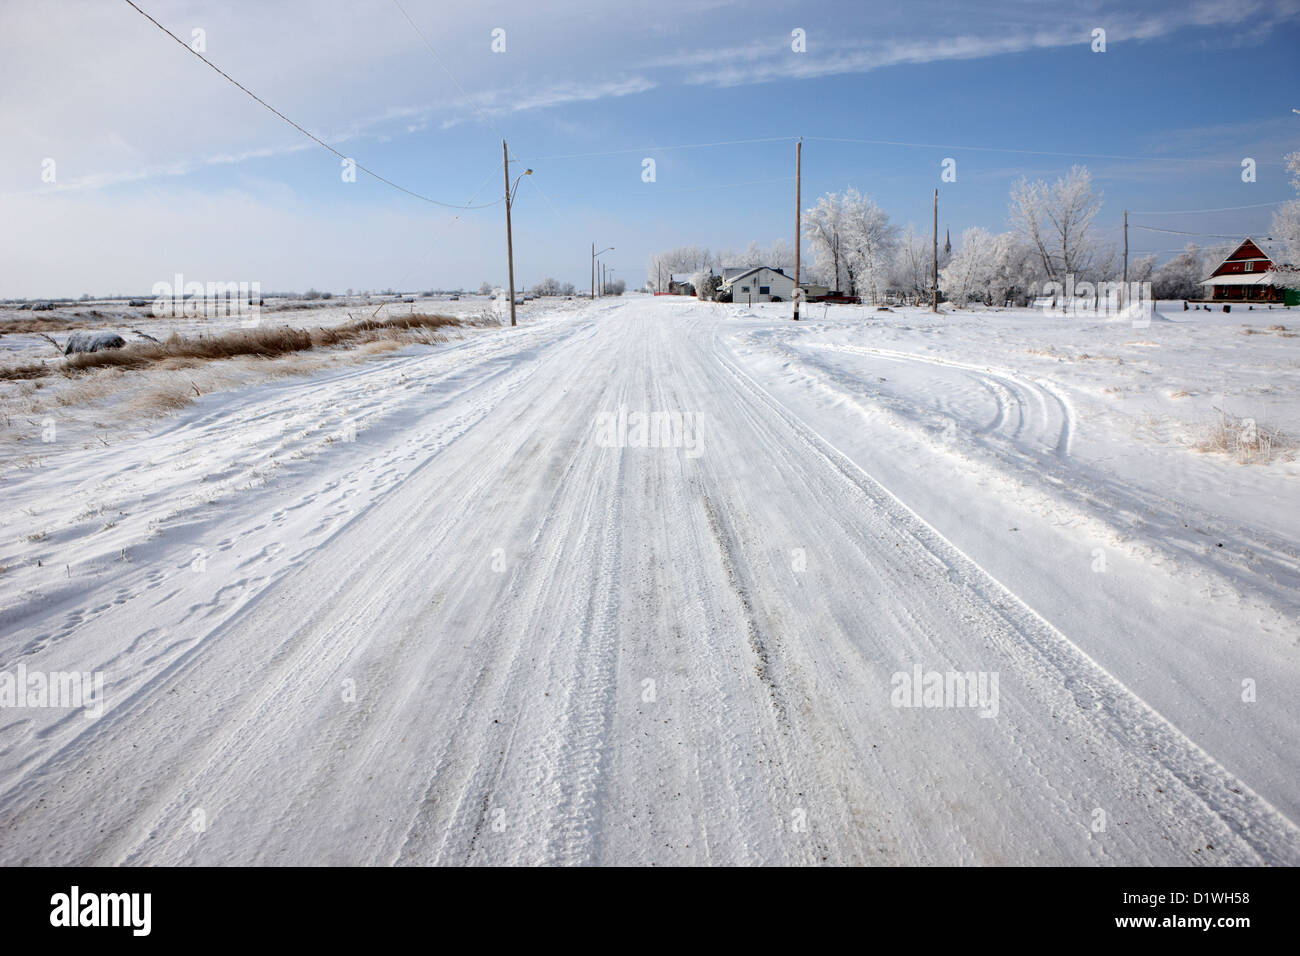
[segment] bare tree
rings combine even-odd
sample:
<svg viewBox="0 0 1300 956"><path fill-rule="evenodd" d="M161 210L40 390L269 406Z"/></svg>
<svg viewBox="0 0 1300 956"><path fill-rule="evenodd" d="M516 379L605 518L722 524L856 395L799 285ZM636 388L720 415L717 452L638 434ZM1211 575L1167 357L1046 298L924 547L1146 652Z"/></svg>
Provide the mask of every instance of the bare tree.
<svg viewBox="0 0 1300 956"><path fill-rule="evenodd" d="M917 305L930 297L932 286L933 251L931 245L931 237L917 232L913 225L909 224L901 239L895 252L891 277L892 284L904 292L910 301ZM939 247L939 267L945 267L952 256Z"/></svg>
<svg viewBox="0 0 1300 956"><path fill-rule="evenodd" d="M1154 272L1151 278L1153 296L1158 299L1186 299L1199 297L1201 289L1199 283L1204 278L1206 255L1196 243L1188 243L1184 251L1174 257Z"/></svg>
<svg viewBox="0 0 1300 956"><path fill-rule="evenodd" d="M1273 216L1271 226L1271 235L1281 243L1285 262L1275 263L1275 272L1286 277L1286 281L1293 282L1300 278L1300 197L1289 201L1278 207ZM1286 157L1288 168L1293 175L1291 183L1300 191L1300 150L1290 154Z"/></svg>
<svg viewBox="0 0 1300 956"><path fill-rule="evenodd" d="M868 196L860 194L855 188L846 190L842 204L844 245L846 250L845 263L852 277L852 288L869 292L873 303L877 302L880 294L887 284L889 267L897 245L897 227L891 224L889 215Z"/></svg>
<svg viewBox="0 0 1300 956"><path fill-rule="evenodd" d="M666 291L672 273L688 273L695 274L708 272L718 265L719 259L708 248L694 245L688 245L653 254L648 259L647 272L650 282L654 283L657 291ZM658 289L661 276L664 289Z"/></svg>
<svg viewBox="0 0 1300 956"><path fill-rule="evenodd" d="M1047 278L1059 281L1069 274L1082 275L1091 271L1096 263L1098 248L1091 234L1092 224L1102 205L1102 195L1093 188L1090 174L1086 167L1076 165L1054 184L1021 178L1012 185L1009 221L1015 235L1036 250Z"/></svg>
<svg viewBox="0 0 1300 956"><path fill-rule="evenodd" d="M829 284L838 292L840 285L840 280L848 271L845 267L844 220L843 199L838 193L828 193L819 198L816 206L803 213L803 235L810 241L816 265Z"/></svg>

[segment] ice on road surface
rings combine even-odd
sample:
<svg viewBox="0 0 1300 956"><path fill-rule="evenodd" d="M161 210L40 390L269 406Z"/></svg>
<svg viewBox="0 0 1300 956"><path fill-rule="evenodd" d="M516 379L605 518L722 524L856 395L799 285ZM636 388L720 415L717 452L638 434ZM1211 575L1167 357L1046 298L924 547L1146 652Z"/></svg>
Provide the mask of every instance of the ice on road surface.
<svg viewBox="0 0 1300 956"><path fill-rule="evenodd" d="M103 673L103 714L43 707L0 711L0 862L7 864L1299 864L1299 805L1295 465L1243 466L1121 433L1103 411L1105 382L1025 354L1023 369L978 353L1005 325L931 352L908 329L811 313L799 327L770 311L628 296L317 376L212 395L136 440L49 451L46 462L7 475L0 671ZM1174 325L1109 334L1112 344L1198 334ZM1212 475L1237 475L1251 495L1213 499Z"/></svg>

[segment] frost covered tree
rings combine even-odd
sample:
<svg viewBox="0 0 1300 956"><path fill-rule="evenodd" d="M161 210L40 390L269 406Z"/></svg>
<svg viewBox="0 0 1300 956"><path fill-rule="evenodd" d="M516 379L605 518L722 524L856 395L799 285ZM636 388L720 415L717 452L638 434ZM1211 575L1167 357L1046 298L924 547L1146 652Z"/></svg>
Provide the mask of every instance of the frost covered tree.
<svg viewBox="0 0 1300 956"><path fill-rule="evenodd" d="M695 284L698 299L705 300L714 300L722 283L721 276L710 272L697 275Z"/></svg>
<svg viewBox="0 0 1300 956"><path fill-rule="evenodd" d="M1286 264L1292 267L1300 267L1300 199L1293 199L1280 206L1274 213L1271 225L1271 234L1283 247Z"/></svg>
<svg viewBox="0 0 1300 956"><path fill-rule="evenodd" d="M1013 233L1035 250L1048 280L1063 281L1070 273L1079 278L1093 274L1098 265L1101 251L1092 233L1092 224L1103 203L1101 193L1095 190L1087 167L1076 165L1054 184L1021 178L1012 185L1009 220Z"/></svg>
<svg viewBox="0 0 1300 956"><path fill-rule="evenodd" d="M847 267L847 250L845 246L845 218L842 197L836 193L828 193L819 198L816 205L803 213L803 236L809 241L813 255L816 274L835 291L841 290L841 279L847 279L851 284L851 276Z"/></svg>
<svg viewBox="0 0 1300 956"><path fill-rule="evenodd" d="M931 293L933 260L932 238L919 235L910 223L902 236L895 253L891 278L892 284L905 293L911 302L918 304ZM942 261L945 265L949 256L941 251Z"/></svg>
<svg viewBox="0 0 1300 956"><path fill-rule="evenodd" d="M668 289L668 277L671 272L664 271L663 264L663 256L656 252L651 252L650 258L646 260L646 285L658 293L666 293ZM661 281L663 285L663 290L659 286Z"/></svg>
<svg viewBox="0 0 1300 956"><path fill-rule="evenodd" d="M967 305L971 300L988 301L991 287L998 269L999 258L1005 255L1005 246L1009 243L1006 234L998 236L980 227L970 227L963 232L960 244L947 266L942 269L939 276L940 289L948 300L960 307Z"/></svg>
<svg viewBox="0 0 1300 956"><path fill-rule="evenodd" d="M904 292L911 302L918 305L931 300L933 294L935 250L933 236L928 232L920 233L910 223L899 240L894 255L890 281L892 286ZM941 272L948 264L953 254L941 243L938 248L938 265Z"/></svg>
<svg viewBox="0 0 1300 956"><path fill-rule="evenodd" d="M898 244L897 227L891 224L889 215L868 196L861 194L854 188L849 188L844 195L840 208L842 217L843 257L850 276L850 294L862 293L870 295L873 305L887 288L890 268Z"/></svg>
<svg viewBox="0 0 1300 956"><path fill-rule="evenodd" d="M1128 278L1130 283L1150 281L1154 272L1156 255L1148 255L1131 261L1128 267Z"/></svg>
<svg viewBox="0 0 1300 956"><path fill-rule="evenodd" d="M1158 299L1185 299L1199 297L1202 288L1199 284L1206 272L1206 255L1196 243L1188 243L1184 251L1153 272L1151 279L1153 296Z"/></svg>
<svg viewBox="0 0 1300 956"><path fill-rule="evenodd" d="M655 291L666 291L671 275L675 273L706 273L718 266L718 258L708 248L694 245L687 245L650 255L647 264L647 274L651 282L657 284L662 276L663 288Z"/></svg>
<svg viewBox="0 0 1300 956"><path fill-rule="evenodd" d="M1011 232L994 234L977 226L963 232L960 245L947 265L940 272L940 288L946 297L960 307L974 300L990 306L1000 306L1010 302L1023 302L1028 300L1036 283L1040 266L1034 249L1022 242Z"/></svg>
<svg viewBox="0 0 1300 956"><path fill-rule="evenodd" d="M1003 251L999 267L1002 287L994 303L1008 301L1024 305L1030 303L1044 279L1036 250L1020 240L1012 233L1007 233L1008 241Z"/></svg>
<svg viewBox="0 0 1300 956"><path fill-rule="evenodd" d="M1300 279L1300 197L1283 204L1274 213L1271 225L1271 234L1282 246L1284 262L1275 264L1275 270L1293 281ZM1289 154L1286 158L1288 170L1293 174L1292 185L1300 191L1300 151Z"/></svg>
<svg viewBox="0 0 1300 956"><path fill-rule="evenodd" d="M765 247L755 240L750 241L744 251L739 253L731 250L725 250L718 253L716 261L719 268L750 268L760 266L768 266L775 269L782 269L788 274L792 274L794 259L793 245L785 240L778 239Z"/></svg>
<svg viewBox="0 0 1300 956"><path fill-rule="evenodd" d="M786 274L793 275L795 256L793 244L787 240L777 238L763 252L764 260L763 264L774 268L783 270Z"/></svg>

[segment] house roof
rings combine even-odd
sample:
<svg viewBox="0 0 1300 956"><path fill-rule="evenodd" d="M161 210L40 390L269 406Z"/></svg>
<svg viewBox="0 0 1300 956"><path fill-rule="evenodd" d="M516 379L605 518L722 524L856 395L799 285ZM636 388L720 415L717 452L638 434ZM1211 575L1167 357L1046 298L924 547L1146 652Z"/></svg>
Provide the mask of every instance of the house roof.
<svg viewBox="0 0 1300 956"><path fill-rule="evenodd" d="M1208 278L1199 284L1206 286L1231 286L1244 285L1248 286L1261 285L1273 285L1281 283L1281 277L1271 271L1262 271L1249 273L1237 273Z"/></svg>
<svg viewBox="0 0 1300 956"><path fill-rule="evenodd" d="M1287 264L1285 250L1281 242L1270 239L1258 240L1251 237L1246 237L1234 247L1222 261L1211 270L1210 277L1213 278L1217 272L1239 252L1244 245L1252 243L1275 265Z"/></svg>
<svg viewBox="0 0 1300 956"><path fill-rule="evenodd" d="M761 271L766 270L793 281L792 277L786 275L779 270L773 267L761 266L756 266L729 276L724 276L723 281L725 285L729 285L733 284L737 281L748 277Z"/></svg>

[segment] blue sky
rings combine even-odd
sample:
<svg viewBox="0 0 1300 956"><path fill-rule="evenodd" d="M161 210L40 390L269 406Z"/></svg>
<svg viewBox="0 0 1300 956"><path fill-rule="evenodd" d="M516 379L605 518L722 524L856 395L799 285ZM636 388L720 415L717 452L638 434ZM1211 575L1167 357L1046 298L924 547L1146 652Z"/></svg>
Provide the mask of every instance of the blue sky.
<svg viewBox="0 0 1300 956"><path fill-rule="evenodd" d="M501 196L500 138L536 173L522 184L514 207L517 279L528 285L547 275L585 285L589 244L617 247L607 260L634 285L642 282L648 252L688 243L726 249L793 236L793 139L804 136L804 202L851 185L873 196L902 225L929 226L931 189L941 187L940 227L1004 229L1009 185L1020 175L1054 179L1075 162L1087 163L1106 199L1098 225L1117 234L1123 210L1203 209L1280 201L1294 196L1281 157L1300 146L1300 96L1295 65L1300 8L1297 0L1248 0L1238 3L987 2L831 3L715 2L480 4L463 11L422 0L255 4L138 0L141 6L187 40L202 28L209 58L290 117L386 178L447 203L489 202ZM261 281L263 289L472 287L505 281L502 206L458 212L425 204L365 177L343 183L337 159L276 119L119 1L59 0L0 7L0 108L8 134L0 165L0 296L140 292L178 272L198 281ZM1196 215L1134 215L1131 222L1203 233L1266 234L1271 208ZM1132 230L1131 253L1168 255L1194 237ZM772 138L781 141L682 149L663 147ZM944 157L957 160L957 182L939 182ZM1242 157L1257 160L1257 182L1241 182ZM1097 26L1108 31L1105 53L1090 49ZM490 50L494 28L505 29L506 52ZM806 53L790 49L795 28L806 30ZM656 161L656 182L642 182L642 160ZM56 181L40 180L45 159L55 159ZM435 50L433 54L402 14L403 7ZM844 143L833 138L930 145Z"/></svg>

